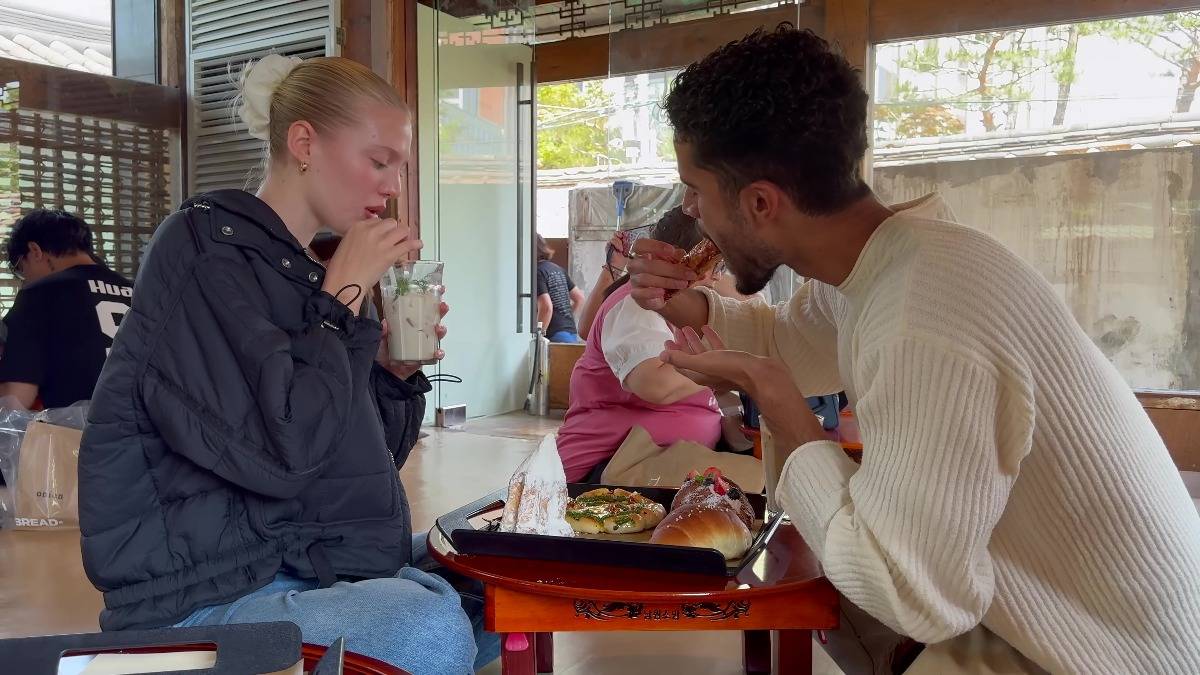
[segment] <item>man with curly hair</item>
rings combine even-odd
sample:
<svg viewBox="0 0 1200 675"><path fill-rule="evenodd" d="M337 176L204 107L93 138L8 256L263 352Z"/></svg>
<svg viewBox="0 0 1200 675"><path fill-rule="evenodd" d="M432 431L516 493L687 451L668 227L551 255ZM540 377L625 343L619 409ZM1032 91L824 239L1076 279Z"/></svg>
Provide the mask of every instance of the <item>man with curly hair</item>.
<svg viewBox="0 0 1200 675"><path fill-rule="evenodd" d="M721 249L742 293L755 293L782 264L809 280L788 302L775 306L727 300L699 287L665 299L665 290L686 288L694 275L677 263L683 253L658 242L640 240L630 267L636 301L682 329L662 357L703 384L744 390L758 403L784 457L777 497L846 600L842 632L864 638L857 663L839 649L833 654L847 672L891 672L907 665L902 635L928 645L912 666L926 672L961 672L969 659L1003 672L1136 673L1200 673L1200 519L1159 436L1127 384L1083 332L1049 283L1033 268L988 235L959 224L937 193L896 207L881 203L861 178L861 161L867 147L867 95L855 70L816 35L785 26L731 43L684 70L666 99L689 211ZM844 391L854 403L864 447L860 466L826 438L803 397Z"/></svg>

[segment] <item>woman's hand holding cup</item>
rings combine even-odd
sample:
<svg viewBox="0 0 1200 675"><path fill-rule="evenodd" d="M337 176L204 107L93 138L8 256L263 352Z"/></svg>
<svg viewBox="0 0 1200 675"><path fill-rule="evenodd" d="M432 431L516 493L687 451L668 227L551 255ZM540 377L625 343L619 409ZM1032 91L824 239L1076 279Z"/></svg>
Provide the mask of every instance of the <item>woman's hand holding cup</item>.
<svg viewBox="0 0 1200 675"><path fill-rule="evenodd" d="M352 225L346 233L329 263L322 290L342 301L356 315L367 292L375 285L390 266L408 258L411 254L421 249L423 244L420 240L408 239L410 228L394 219L371 218Z"/></svg>

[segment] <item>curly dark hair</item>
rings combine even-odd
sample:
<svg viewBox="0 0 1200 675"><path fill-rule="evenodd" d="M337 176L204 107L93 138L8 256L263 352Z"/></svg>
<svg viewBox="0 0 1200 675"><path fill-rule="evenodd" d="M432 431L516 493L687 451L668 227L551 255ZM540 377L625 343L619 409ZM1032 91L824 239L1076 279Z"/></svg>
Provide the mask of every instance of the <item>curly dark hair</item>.
<svg viewBox="0 0 1200 675"><path fill-rule="evenodd" d="M685 69L675 80L664 104L677 139L692 147L697 165L718 175L730 198L753 181L768 180L783 189L802 212L812 215L834 213L869 191L858 172L867 146L867 96L856 70L822 38L784 23L771 33L760 29L717 50Z"/></svg>

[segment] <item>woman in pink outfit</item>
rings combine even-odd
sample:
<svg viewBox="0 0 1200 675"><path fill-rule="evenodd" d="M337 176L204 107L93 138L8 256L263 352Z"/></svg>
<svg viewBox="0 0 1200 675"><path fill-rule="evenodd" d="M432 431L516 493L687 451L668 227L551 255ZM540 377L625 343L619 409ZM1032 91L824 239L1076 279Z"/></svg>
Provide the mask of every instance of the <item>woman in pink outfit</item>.
<svg viewBox="0 0 1200 675"><path fill-rule="evenodd" d="M629 298L630 288L627 276L611 285L588 333L585 351L573 370L570 386L571 403L556 443L569 481L599 482L600 473L635 426L642 426L658 445L665 446L684 439L714 448L721 435L721 413L712 390L698 385L658 358L672 334L669 326L658 314L641 309ZM655 226L650 237L686 250L698 243L703 236L696 221L678 207L668 212Z"/></svg>

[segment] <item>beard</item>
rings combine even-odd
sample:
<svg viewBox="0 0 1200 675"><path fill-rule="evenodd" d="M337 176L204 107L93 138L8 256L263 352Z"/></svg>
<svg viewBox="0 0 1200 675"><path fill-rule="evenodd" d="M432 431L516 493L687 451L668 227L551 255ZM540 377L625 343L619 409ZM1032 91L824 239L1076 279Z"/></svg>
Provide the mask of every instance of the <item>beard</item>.
<svg viewBox="0 0 1200 675"><path fill-rule="evenodd" d="M772 266L753 265L744 270L730 263L729 267L731 272L735 275L736 282L735 287L740 294L749 296L761 292L770 282L778 265Z"/></svg>
<svg viewBox="0 0 1200 675"><path fill-rule="evenodd" d="M741 214L735 209L729 209L730 219L736 234L732 239L740 243L736 246L721 247L727 269L734 275L736 282L735 287L739 294L750 296L760 292L769 284L776 270L782 263L776 260L767 247L756 239Z"/></svg>

